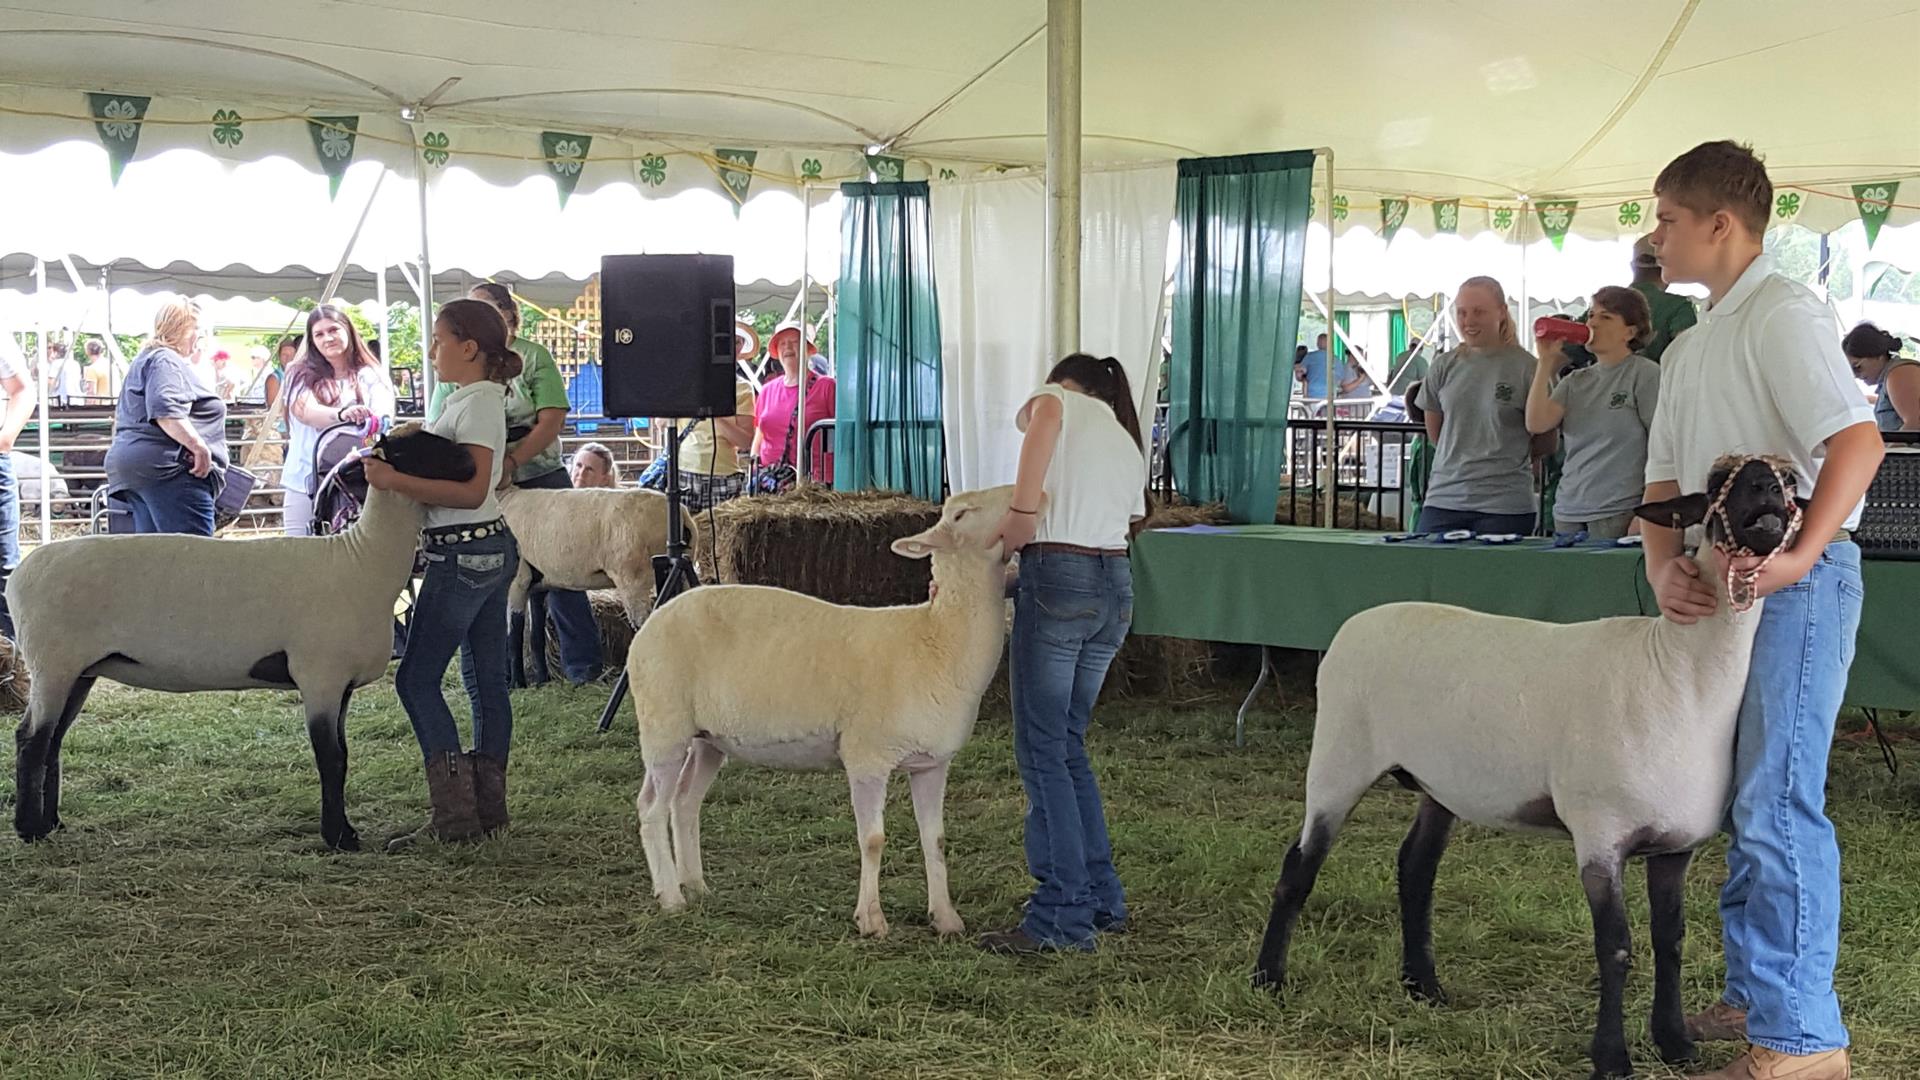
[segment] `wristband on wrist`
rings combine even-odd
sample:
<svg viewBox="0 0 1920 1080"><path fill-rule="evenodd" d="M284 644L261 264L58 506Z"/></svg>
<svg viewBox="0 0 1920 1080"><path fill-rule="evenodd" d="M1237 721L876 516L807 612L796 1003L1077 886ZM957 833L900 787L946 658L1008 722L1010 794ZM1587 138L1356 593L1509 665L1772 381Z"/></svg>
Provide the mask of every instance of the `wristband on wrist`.
<svg viewBox="0 0 1920 1080"><path fill-rule="evenodd" d="M1010 507L1013 513L1020 514L1026 516L1036 516L1038 511L1030 510L1025 510L1015 507Z"/></svg>

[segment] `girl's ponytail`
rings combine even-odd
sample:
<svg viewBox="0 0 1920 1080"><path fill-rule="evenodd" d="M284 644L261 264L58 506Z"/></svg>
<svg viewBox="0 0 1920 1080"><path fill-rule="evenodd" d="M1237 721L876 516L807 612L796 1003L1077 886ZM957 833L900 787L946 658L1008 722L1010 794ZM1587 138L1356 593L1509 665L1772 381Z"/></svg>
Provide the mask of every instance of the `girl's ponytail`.
<svg viewBox="0 0 1920 1080"><path fill-rule="evenodd" d="M1121 363L1115 357L1097 358L1085 353L1074 353L1060 360L1048 374L1048 384L1057 384L1071 379L1090 395L1108 405L1118 421L1144 452L1145 445L1129 380Z"/></svg>

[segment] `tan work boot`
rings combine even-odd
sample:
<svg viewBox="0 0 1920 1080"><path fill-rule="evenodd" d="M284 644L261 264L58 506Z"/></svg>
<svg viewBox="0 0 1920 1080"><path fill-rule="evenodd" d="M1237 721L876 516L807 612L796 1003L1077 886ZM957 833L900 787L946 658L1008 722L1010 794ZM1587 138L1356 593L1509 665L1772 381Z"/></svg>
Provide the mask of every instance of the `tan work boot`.
<svg viewBox="0 0 1920 1080"><path fill-rule="evenodd" d="M1716 1042L1721 1041L1745 1041L1747 1034L1746 1011L1723 1001L1718 1002L1707 1009L1686 1018L1685 1023L1687 1034L1696 1041Z"/></svg>
<svg viewBox="0 0 1920 1080"><path fill-rule="evenodd" d="M1748 1051L1722 1070L1707 1074L1697 1074L1688 1080L1850 1080L1851 1074L1849 1051L1841 1049L1808 1055L1788 1055L1757 1046L1750 1046Z"/></svg>

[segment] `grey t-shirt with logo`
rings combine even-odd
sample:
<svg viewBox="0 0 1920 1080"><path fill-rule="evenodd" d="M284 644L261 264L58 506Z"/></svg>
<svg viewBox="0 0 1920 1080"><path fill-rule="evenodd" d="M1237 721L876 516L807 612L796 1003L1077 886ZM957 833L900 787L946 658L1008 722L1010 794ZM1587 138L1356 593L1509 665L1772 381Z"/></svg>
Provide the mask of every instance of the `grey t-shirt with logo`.
<svg viewBox="0 0 1920 1080"><path fill-rule="evenodd" d="M1525 422L1525 399L1535 366L1535 358L1515 344L1485 349L1461 346L1436 358L1421 391L1420 403L1442 413L1442 427L1424 505L1441 509L1484 514L1515 515L1535 512L1529 435Z"/></svg>
<svg viewBox="0 0 1920 1080"><path fill-rule="evenodd" d="M1632 355L1614 366L1597 363L1570 373L1553 388L1551 396L1567 410L1561 428L1567 453L1553 513L1556 518L1570 522L1587 522L1630 511L1642 501L1648 440L1657 401L1660 377L1660 366L1640 355Z"/></svg>

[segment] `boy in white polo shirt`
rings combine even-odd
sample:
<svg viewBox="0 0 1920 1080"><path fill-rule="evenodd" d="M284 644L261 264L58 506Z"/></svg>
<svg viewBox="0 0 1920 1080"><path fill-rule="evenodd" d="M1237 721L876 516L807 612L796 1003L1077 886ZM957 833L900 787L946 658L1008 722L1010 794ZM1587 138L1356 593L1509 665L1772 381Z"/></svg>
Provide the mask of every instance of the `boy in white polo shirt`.
<svg viewBox="0 0 1920 1080"><path fill-rule="evenodd" d="M1762 246L1773 195L1767 172L1749 148L1725 141L1703 144L1672 162L1655 182L1658 226L1652 237L1667 281L1704 284L1711 300L1695 326L1677 337L1664 356L1659 404L1650 434L1645 500L1652 502L1704 490L1712 460L1723 454L1771 454L1792 461L1801 497L1811 496L1797 540L1761 571L1755 587L1765 603L1738 723L1728 880L1720 901L1727 972L1723 1000L1687 1022L1690 1033L1701 1039L1746 1039L1748 1051L1724 1069L1696 1080L1845 1080L1850 1074L1847 1035L1833 983L1840 919L1839 851L1833 827L1823 811L1828 755L1854 649L1863 596L1859 549L1848 537L1883 453L1882 441L1838 347L1829 310L1809 291L1774 272ZM1666 617L1685 624L1714 613L1714 593L1682 551L1679 531L1645 525L1646 573Z"/></svg>

